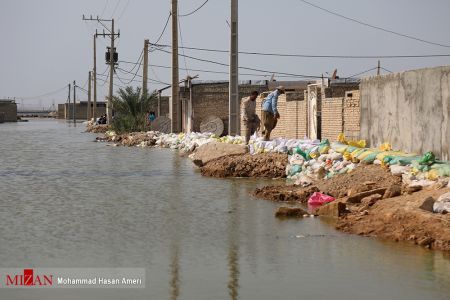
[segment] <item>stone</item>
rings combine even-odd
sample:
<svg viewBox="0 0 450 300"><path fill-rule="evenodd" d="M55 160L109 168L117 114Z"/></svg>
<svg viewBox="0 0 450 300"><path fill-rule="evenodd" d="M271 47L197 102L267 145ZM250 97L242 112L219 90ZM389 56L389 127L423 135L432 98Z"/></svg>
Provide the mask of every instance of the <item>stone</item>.
<svg viewBox="0 0 450 300"><path fill-rule="evenodd" d="M371 195L376 194L384 195L385 191L386 193L387 188L380 188L376 189L359 193L353 195L348 197L347 202L350 203L361 203L361 201L362 199Z"/></svg>
<svg viewBox="0 0 450 300"><path fill-rule="evenodd" d="M334 217L335 218L339 217L346 213L346 204L342 202L334 201L329 203L325 204L317 209L316 214L320 216Z"/></svg>
<svg viewBox="0 0 450 300"><path fill-rule="evenodd" d="M212 142L201 146L195 151L191 157L195 165L200 167L204 165L213 160L226 156L239 155L243 155L247 153L249 149L244 145L234 144L220 143Z"/></svg>
<svg viewBox="0 0 450 300"><path fill-rule="evenodd" d="M411 186L406 187L405 191L407 194L411 194L419 191L423 189L423 187L418 185L412 185L414 186L409 185Z"/></svg>
<svg viewBox="0 0 450 300"><path fill-rule="evenodd" d="M435 199L432 197L427 197L422 204L421 204L419 208L426 211L433 212L433 206L435 202Z"/></svg>
<svg viewBox="0 0 450 300"><path fill-rule="evenodd" d="M361 198L361 203L365 206L369 206L369 207L375 204L378 200L382 199L382 195L378 194L372 194L372 195L365 197L362 200Z"/></svg>
<svg viewBox="0 0 450 300"><path fill-rule="evenodd" d="M421 238L417 240L417 244L424 247L431 247L431 245L434 241L434 239L430 237L425 237Z"/></svg>
<svg viewBox="0 0 450 300"><path fill-rule="evenodd" d="M280 207L275 213L275 217L282 218L294 217L298 218L306 216L309 216L308 212L305 210L301 208L297 207Z"/></svg>
<svg viewBox="0 0 450 300"><path fill-rule="evenodd" d="M392 198L395 197L400 196L402 192L401 187L402 186L396 185L391 185L386 191L383 196L384 199L388 198Z"/></svg>

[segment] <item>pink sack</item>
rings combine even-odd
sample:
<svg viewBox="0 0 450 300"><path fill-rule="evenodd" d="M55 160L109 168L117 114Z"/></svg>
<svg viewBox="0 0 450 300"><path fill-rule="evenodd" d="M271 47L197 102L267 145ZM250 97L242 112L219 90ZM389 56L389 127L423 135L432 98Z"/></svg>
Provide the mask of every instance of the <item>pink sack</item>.
<svg viewBox="0 0 450 300"><path fill-rule="evenodd" d="M335 198L331 196L319 193L320 192L316 192L312 194L308 201L308 204L311 205L315 206L316 205L321 205L326 203L331 202L335 200Z"/></svg>

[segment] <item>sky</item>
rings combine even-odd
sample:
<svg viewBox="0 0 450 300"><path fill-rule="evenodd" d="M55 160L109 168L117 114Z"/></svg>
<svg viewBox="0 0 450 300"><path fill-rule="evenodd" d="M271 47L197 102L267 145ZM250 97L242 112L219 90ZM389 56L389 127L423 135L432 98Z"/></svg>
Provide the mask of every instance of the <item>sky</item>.
<svg viewBox="0 0 450 300"><path fill-rule="evenodd" d="M82 15L115 19L116 28L120 29L120 38L116 40L121 69L130 71L134 66L122 61L137 62L146 38L154 43L161 33L171 8L171 0L0 0L0 36L1 40L0 71L0 98L16 97L20 108L47 108L54 104L67 102L67 85L75 80L79 86L87 88L88 71L93 68L93 35L96 28L101 32L102 26L96 22L82 21ZM328 13L297 0L239 0L239 51L324 55L354 55L358 56L450 54L450 47L437 46L402 37L362 25ZM442 0L376 0L309 0L311 3L366 23L440 44L450 45L449 26L450 1ZM239 65L269 71L264 73L241 70L252 75L240 75L240 80L263 80L278 72L316 76L326 75L337 68L339 77L347 77L376 67L377 59L302 58L267 56L255 56L239 54ZM180 18L180 46L227 50L229 46L229 33L230 0L209 0L203 7L192 15ZM450 64L450 57L381 59L382 73L399 71ZM227 67L180 57L180 68L220 71L227 72ZM228 53L212 53L185 49L183 54L228 64ZM99 37L97 44L97 73L103 74L107 67L104 61L104 52L110 40ZM199 75L199 80L228 80L228 75L180 70L180 80L188 75ZM149 53L149 63L169 67L171 62L171 55L157 50ZM170 83L171 70L152 66L149 70L149 79ZM179 0L179 15L187 14L202 5L206 0ZM105 77L98 76L98 99L103 101L108 89L108 83L102 85ZM171 45L171 22L159 43ZM118 69L117 74L126 83L133 76ZM87 100L87 93L77 90L77 100ZM149 82L149 90L159 89L166 85ZM115 78L115 90L126 85ZM374 75L377 70L373 70L360 76ZM131 82L132 86L140 86L141 82ZM287 80L275 75L275 79Z"/></svg>

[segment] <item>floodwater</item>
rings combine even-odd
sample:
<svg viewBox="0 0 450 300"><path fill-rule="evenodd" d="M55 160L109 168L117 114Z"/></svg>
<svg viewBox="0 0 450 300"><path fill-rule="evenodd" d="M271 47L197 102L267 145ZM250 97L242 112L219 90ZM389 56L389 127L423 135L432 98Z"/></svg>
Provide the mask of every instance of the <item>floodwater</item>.
<svg viewBox="0 0 450 300"><path fill-rule="evenodd" d="M317 218L281 221L273 217L277 204L252 198L249 194L254 188L268 182L242 179L222 180L201 177L188 160L169 150L111 147L104 143L93 142L95 136L84 132L84 126L52 120L32 120L28 123L0 124L0 267L73 268L146 268L146 289L16 289L0 288L0 299L280 299L450 299L450 257L442 252L434 252L404 243L390 243L340 233L327 223Z"/></svg>

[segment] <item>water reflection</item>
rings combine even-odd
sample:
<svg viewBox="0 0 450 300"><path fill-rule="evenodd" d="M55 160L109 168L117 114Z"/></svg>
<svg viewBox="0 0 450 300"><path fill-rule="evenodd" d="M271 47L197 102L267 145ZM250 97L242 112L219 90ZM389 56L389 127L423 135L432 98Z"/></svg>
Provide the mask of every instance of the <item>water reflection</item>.
<svg viewBox="0 0 450 300"><path fill-rule="evenodd" d="M239 191L236 182L232 182L230 186L231 190L230 192L229 209L229 220L228 229L229 233L228 242L228 259L229 279L228 286L230 298L234 300L238 299L239 281L239 221L240 217L239 198Z"/></svg>

